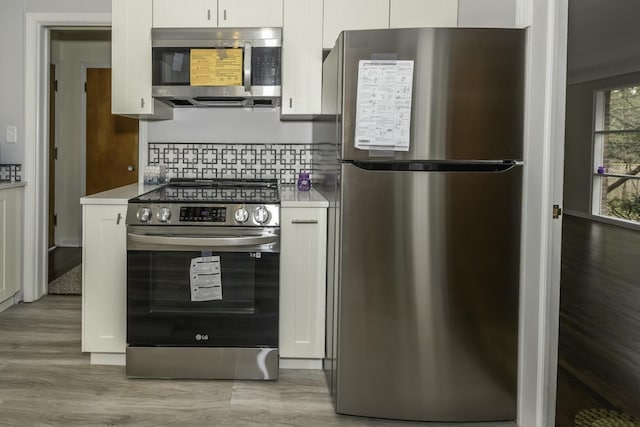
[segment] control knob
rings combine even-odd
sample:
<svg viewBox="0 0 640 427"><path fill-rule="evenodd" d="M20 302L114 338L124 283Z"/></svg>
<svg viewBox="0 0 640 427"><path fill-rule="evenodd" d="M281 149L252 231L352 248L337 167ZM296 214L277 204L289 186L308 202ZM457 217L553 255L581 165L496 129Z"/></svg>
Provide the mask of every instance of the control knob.
<svg viewBox="0 0 640 427"><path fill-rule="evenodd" d="M167 207L163 207L157 212L156 216L158 220L158 221L163 222L163 223L168 221L171 217L171 209Z"/></svg>
<svg viewBox="0 0 640 427"><path fill-rule="evenodd" d="M137 219L141 222L150 222L152 213L150 208L145 207L143 208L138 209L137 214Z"/></svg>
<svg viewBox="0 0 640 427"><path fill-rule="evenodd" d="M249 216L248 212L245 208L241 207L235 211L234 217L237 223L244 223L248 220Z"/></svg>
<svg viewBox="0 0 640 427"><path fill-rule="evenodd" d="M269 219L269 211L263 206L258 206L253 213L253 217L255 221L259 224L265 224Z"/></svg>

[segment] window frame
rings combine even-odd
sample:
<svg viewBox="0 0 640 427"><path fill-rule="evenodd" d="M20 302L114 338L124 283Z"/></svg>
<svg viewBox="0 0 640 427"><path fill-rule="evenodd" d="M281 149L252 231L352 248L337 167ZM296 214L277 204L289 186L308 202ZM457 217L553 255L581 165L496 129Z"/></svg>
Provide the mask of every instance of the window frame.
<svg viewBox="0 0 640 427"><path fill-rule="evenodd" d="M617 133L634 133L640 135L640 128L627 130L605 130L605 94L614 90L632 87L636 87L640 88L640 81L627 83L610 87L594 89L594 100L592 136L592 155L591 186L591 214L596 217L607 222L619 225L631 226L631 228L640 229L640 220L632 220L614 216L607 215L602 213L603 191L604 184L609 177L613 177L626 178L630 180L636 180L640 186L640 175L635 175L617 174L606 171L598 173L598 168L604 165L604 141L606 136Z"/></svg>

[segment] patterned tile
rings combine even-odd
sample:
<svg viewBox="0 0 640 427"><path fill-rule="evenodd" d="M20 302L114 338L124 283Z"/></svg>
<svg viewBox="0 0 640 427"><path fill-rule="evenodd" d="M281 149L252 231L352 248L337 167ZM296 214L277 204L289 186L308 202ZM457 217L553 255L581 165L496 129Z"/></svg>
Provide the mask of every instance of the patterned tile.
<svg viewBox="0 0 640 427"><path fill-rule="evenodd" d="M290 184L295 183L298 173L302 171L313 172L311 168L311 161L313 146L309 144L207 144L163 143L148 143L149 166L163 164L167 166L169 178L176 177L221 178L242 178L277 179L284 184Z"/></svg>
<svg viewBox="0 0 640 427"><path fill-rule="evenodd" d="M7 182L17 182L21 181L22 176L21 165L19 164L0 164L0 181Z"/></svg>

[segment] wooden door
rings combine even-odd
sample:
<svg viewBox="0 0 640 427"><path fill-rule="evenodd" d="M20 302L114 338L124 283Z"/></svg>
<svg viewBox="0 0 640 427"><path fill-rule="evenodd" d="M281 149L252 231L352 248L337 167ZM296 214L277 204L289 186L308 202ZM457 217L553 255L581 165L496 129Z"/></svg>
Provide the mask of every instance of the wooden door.
<svg viewBox="0 0 640 427"><path fill-rule="evenodd" d="M55 110L56 102L57 82L55 78L55 65L50 63L49 100L49 181L48 206L48 247L51 248L55 246L55 228L56 224L55 213L55 162L56 158L55 151L55 116L56 118Z"/></svg>
<svg viewBox="0 0 640 427"><path fill-rule="evenodd" d="M138 178L138 120L111 114L111 69L105 68L87 68L86 104L86 195L92 194L137 182Z"/></svg>

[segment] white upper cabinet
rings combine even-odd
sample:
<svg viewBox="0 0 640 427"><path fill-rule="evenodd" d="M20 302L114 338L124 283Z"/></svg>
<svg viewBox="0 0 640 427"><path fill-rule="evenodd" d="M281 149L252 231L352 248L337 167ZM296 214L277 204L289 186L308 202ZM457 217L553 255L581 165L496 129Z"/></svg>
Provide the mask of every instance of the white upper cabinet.
<svg viewBox="0 0 640 427"><path fill-rule="evenodd" d="M218 7L217 0L188 0L184 1L168 0L153 0L153 27L169 28L174 27L217 27L217 13Z"/></svg>
<svg viewBox="0 0 640 427"><path fill-rule="evenodd" d="M453 27L457 26L458 7L458 0L390 0L389 17L389 28L430 27Z"/></svg>
<svg viewBox="0 0 640 427"><path fill-rule="evenodd" d="M152 89L151 48L152 0L112 0L112 87L111 108L112 114L125 115L136 118L162 119L171 118L172 113L169 107L154 100L151 95Z"/></svg>
<svg viewBox="0 0 640 427"><path fill-rule="evenodd" d="M284 0L284 12L282 54L282 101L281 112L282 116L293 115L302 116L320 113L322 89L322 0Z"/></svg>
<svg viewBox="0 0 640 427"><path fill-rule="evenodd" d="M218 27L283 27L283 0L218 0Z"/></svg>
<svg viewBox="0 0 640 427"><path fill-rule="evenodd" d="M281 27L283 18L283 0L189 0L185 1L167 0L153 0L153 27L164 28L181 27L185 28L228 27Z"/></svg>
<svg viewBox="0 0 640 427"><path fill-rule="evenodd" d="M323 49L332 49L339 34L342 30L352 30L385 28L389 27L389 0L324 0L323 43Z"/></svg>

